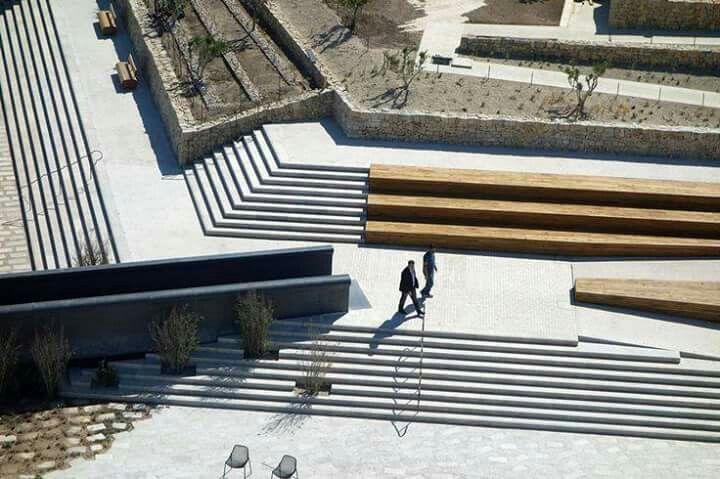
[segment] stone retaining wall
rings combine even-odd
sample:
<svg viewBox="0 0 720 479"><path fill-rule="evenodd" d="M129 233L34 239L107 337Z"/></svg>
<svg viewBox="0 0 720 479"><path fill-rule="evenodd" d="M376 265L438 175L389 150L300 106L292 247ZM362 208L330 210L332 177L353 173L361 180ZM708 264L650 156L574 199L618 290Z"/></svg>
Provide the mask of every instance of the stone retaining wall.
<svg viewBox="0 0 720 479"><path fill-rule="evenodd" d="M420 142L433 142L555 150L613 153L710 159L720 159L720 130L678 127L653 127L623 124L605 124L593 122L572 123L546 120L527 120L500 116L448 114L435 114L362 109L352 104L344 93L331 89L309 92L295 98L255 108L236 115L202 123L195 122L180 99L169 94L168 90L176 79L172 65L159 40L141 20L146 9L142 0L117 0L127 13L126 21L133 43L142 81L149 87L168 131L170 141L180 164L186 164L212 151L215 147L235 139L266 123L315 120L329 116L334 118L349 137ZM302 47L270 11L261 9L259 14L270 28L276 28L273 38L285 48L296 49L296 54L306 56ZM714 53L697 52L698 57L706 56L707 65L719 65ZM320 67L306 57L304 62L317 68L316 74L325 79ZM465 48L477 45L464 38ZM589 50L579 43L575 50ZM286 37L286 43L279 37Z"/></svg>
<svg viewBox="0 0 720 479"><path fill-rule="evenodd" d="M530 39L475 36L463 36L457 52L464 55L500 58L508 58L528 60L538 60L565 63L573 61L579 64L590 65L605 61L612 67L637 68L708 73L720 71L720 48L693 46L675 45L671 48L661 45L645 44L641 45L610 42L589 42L548 39Z"/></svg>
<svg viewBox="0 0 720 479"><path fill-rule="evenodd" d="M333 110L334 117L348 137L416 142L432 142L549 150L559 150L604 153L620 153L638 155L720 160L720 130L683 127L648 127L636 125L620 125L591 122L575 122L540 120L530 120L486 115L434 114L388 111L366 110L355 107L341 94L337 94Z"/></svg>
<svg viewBox="0 0 720 479"><path fill-rule="evenodd" d="M611 27L619 29L653 29L679 31L720 31L720 1L716 0L611 0L610 5L609 23Z"/></svg>

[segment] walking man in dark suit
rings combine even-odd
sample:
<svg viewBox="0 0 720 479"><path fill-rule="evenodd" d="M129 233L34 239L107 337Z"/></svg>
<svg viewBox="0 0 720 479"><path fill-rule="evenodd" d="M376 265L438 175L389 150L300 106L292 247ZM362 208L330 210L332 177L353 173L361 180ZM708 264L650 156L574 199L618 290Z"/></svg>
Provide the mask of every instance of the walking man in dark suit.
<svg viewBox="0 0 720 479"><path fill-rule="evenodd" d="M419 285L415 272L414 261L410 260L407 267L402 271L400 285L399 289L401 293L401 296L398 308L398 313L405 314L404 306L408 295L410 296L417 312L418 316L424 317L424 311L422 310L418 301L416 291Z"/></svg>

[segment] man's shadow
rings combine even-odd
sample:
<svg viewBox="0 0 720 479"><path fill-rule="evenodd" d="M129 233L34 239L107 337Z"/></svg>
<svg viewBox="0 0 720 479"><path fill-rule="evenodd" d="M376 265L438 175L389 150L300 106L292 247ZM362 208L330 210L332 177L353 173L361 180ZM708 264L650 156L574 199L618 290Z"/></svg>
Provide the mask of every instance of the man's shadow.
<svg viewBox="0 0 720 479"><path fill-rule="evenodd" d="M369 346L370 350L376 349L384 339L393 335L395 330L401 326L405 322L413 319L420 318L414 304L408 305L411 309L410 313L404 313L396 312L388 319L381 324L376 330L374 335L370 340ZM426 297L418 297L418 302L422 308L425 302ZM407 311L407 306L404 310Z"/></svg>

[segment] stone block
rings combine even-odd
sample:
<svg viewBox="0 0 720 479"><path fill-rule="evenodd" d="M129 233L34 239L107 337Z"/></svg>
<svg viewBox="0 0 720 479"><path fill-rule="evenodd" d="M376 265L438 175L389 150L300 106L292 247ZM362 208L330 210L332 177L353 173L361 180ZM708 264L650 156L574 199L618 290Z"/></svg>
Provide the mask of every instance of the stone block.
<svg viewBox="0 0 720 479"><path fill-rule="evenodd" d="M98 424L93 424L86 427L87 432L90 434L94 434L105 430L106 429L105 425L101 423L96 423Z"/></svg>
<svg viewBox="0 0 720 479"><path fill-rule="evenodd" d="M128 424L123 422L113 422L112 425L112 429L119 432L124 431L126 431L128 427Z"/></svg>
<svg viewBox="0 0 720 479"><path fill-rule="evenodd" d="M108 409L115 411L121 412L126 410L127 406L126 404L122 403L109 403L107 406Z"/></svg>
<svg viewBox="0 0 720 479"><path fill-rule="evenodd" d="M66 436L75 436L79 435L84 431L83 427L79 426L72 426L68 428L65 431Z"/></svg>
<svg viewBox="0 0 720 479"><path fill-rule="evenodd" d="M89 416L75 416L70 418L68 422L75 425L81 425L88 424L92 421L91 420Z"/></svg>
<svg viewBox="0 0 720 479"><path fill-rule="evenodd" d="M41 423L42 428L47 429L51 429L56 427L61 424L61 420L57 418L53 418L42 422Z"/></svg>
<svg viewBox="0 0 720 479"><path fill-rule="evenodd" d="M99 433L86 437L87 442L98 442L103 441L106 439L105 435L101 433Z"/></svg>
<svg viewBox="0 0 720 479"><path fill-rule="evenodd" d="M83 446L78 446L74 447L68 448L66 452L71 456L73 456L84 455L87 451L87 447Z"/></svg>
<svg viewBox="0 0 720 479"><path fill-rule="evenodd" d="M93 453L98 453L102 451L104 447L103 446L102 444L94 444L90 446L90 451Z"/></svg>
<svg viewBox="0 0 720 479"><path fill-rule="evenodd" d="M18 441L21 442L28 442L33 441L37 439L39 435L39 432L35 431L24 433L18 435Z"/></svg>
<svg viewBox="0 0 720 479"><path fill-rule="evenodd" d="M104 407L103 405L87 405L89 406L84 406L82 409L83 412L88 413L96 413L102 411Z"/></svg>
<svg viewBox="0 0 720 479"><path fill-rule="evenodd" d="M78 437L70 437L72 438L67 438L63 441L64 447L69 448L74 447L80 445L81 439Z"/></svg>
<svg viewBox="0 0 720 479"><path fill-rule="evenodd" d="M15 455L16 459L22 461L26 460L30 460L34 458L36 454L35 452L22 452L24 453L19 453Z"/></svg>
<svg viewBox="0 0 720 479"><path fill-rule="evenodd" d="M144 418L144 414L137 412L126 412L122 413L123 418L127 420L139 420Z"/></svg>
<svg viewBox="0 0 720 479"><path fill-rule="evenodd" d="M62 415L67 416L71 416L76 415L80 413L80 409L77 407L66 407L68 408L63 408L60 410Z"/></svg>
<svg viewBox="0 0 720 479"><path fill-rule="evenodd" d="M106 422L114 420L116 416L117 415L113 412L114 413L106 413L100 414L95 417L95 420L99 422Z"/></svg>
<svg viewBox="0 0 720 479"><path fill-rule="evenodd" d="M53 461L45 461L36 465L35 468L40 471L48 471L54 468L56 463Z"/></svg>

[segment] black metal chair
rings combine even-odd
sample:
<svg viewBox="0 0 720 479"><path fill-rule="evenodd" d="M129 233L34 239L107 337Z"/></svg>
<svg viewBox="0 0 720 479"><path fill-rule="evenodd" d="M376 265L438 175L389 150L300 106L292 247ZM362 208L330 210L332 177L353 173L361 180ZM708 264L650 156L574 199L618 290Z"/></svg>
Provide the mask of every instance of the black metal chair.
<svg viewBox="0 0 720 479"><path fill-rule="evenodd" d="M252 475L252 467L249 455L249 449L245 446L239 445L235 445L231 453L225 463L222 477L224 479L229 471L233 469L243 469L244 479L248 478L247 471L248 467L251 475Z"/></svg>
<svg viewBox="0 0 720 479"><path fill-rule="evenodd" d="M296 459L292 456L284 455L281 460L277 467L272 471L271 475L271 479L275 477L282 479L289 479L293 477L299 479L299 475L296 468L297 463Z"/></svg>

